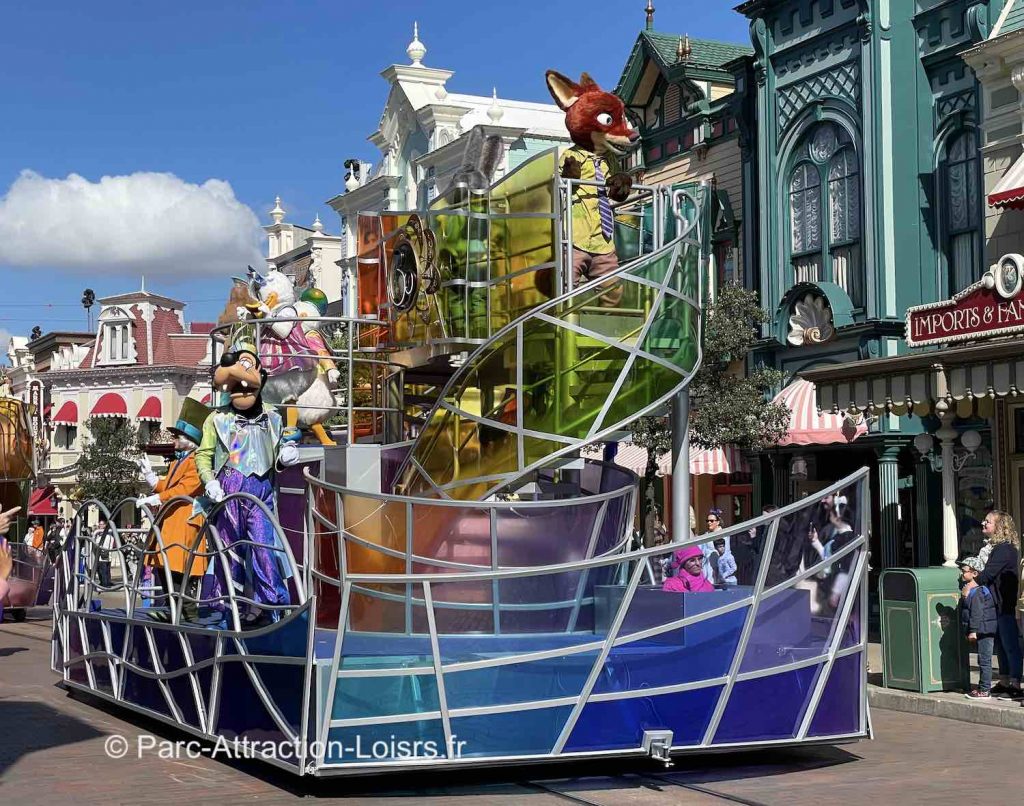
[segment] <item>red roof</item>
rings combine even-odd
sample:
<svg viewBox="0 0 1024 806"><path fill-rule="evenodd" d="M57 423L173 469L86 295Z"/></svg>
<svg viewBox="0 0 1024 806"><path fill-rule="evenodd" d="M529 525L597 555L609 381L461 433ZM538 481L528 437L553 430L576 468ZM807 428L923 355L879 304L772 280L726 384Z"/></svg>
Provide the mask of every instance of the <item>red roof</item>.
<svg viewBox="0 0 1024 806"><path fill-rule="evenodd" d="M190 328L190 332L193 334L198 334L207 335L217 326L215 322L192 322Z"/></svg>
<svg viewBox="0 0 1024 806"><path fill-rule="evenodd" d="M215 323L193 323L190 333L186 333L177 311L157 307L153 309L153 318L148 327L138 304L124 306L132 320L132 334L136 355L135 366L170 365L194 367L202 361L207 351L208 335ZM96 346L94 342L80 366L86 368L97 366ZM149 342L152 333L152 362L150 358Z"/></svg>
<svg viewBox="0 0 1024 806"><path fill-rule="evenodd" d="M159 422L161 420L162 408L160 400L154 396L149 396L140 409L137 415L137 419L142 420L146 420Z"/></svg>
<svg viewBox="0 0 1024 806"><path fill-rule="evenodd" d="M53 424L77 425L78 421L78 413L77 404L72 401L66 401L60 408L57 413L52 419Z"/></svg>
<svg viewBox="0 0 1024 806"><path fill-rule="evenodd" d="M125 401L119 394L113 393L105 393L99 399L93 408L90 414L91 417L127 417L127 407Z"/></svg>
<svg viewBox="0 0 1024 806"><path fill-rule="evenodd" d="M33 489L30 498L28 514L38 516L56 516L58 513L54 507L51 498L54 492L54 488L51 484L45 487Z"/></svg>

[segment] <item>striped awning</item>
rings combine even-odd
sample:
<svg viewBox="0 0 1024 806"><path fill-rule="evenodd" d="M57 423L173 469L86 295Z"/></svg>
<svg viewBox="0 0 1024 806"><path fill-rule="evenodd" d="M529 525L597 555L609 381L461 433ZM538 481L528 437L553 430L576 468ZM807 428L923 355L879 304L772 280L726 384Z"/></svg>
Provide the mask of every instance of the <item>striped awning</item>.
<svg viewBox="0 0 1024 806"><path fill-rule="evenodd" d="M791 411L789 428L785 436L779 441L779 446L794 445L821 445L849 443L867 431L867 427L862 418L856 423L844 414L836 414L820 411L815 397L815 384L805 379L796 379L774 397L774 402L785 404Z"/></svg>
<svg viewBox="0 0 1024 806"><path fill-rule="evenodd" d="M750 473L750 468L739 449L732 445L726 445L711 449L691 449L690 466L690 474L694 476L701 475L713 475L737 473Z"/></svg>
<svg viewBox="0 0 1024 806"><path fill-rule="evenodd" d="M1020 156L1016 161L996 184L988 196L988 204L993 207L1007 209L1024 209L1024 156Z"/></svg>
<svg viewBox="0 0 1024 806"><path fill-rule="evenodd" d="M738 449L730 445L712 449L691 448L690 463L690 475L712 475L750 472L749 466ZM645 475L648 459L648 449L634 445L630 442L624 442L619 444L615 459L616 464L630 470L640 476ZM658 461L657 476L666 476L671 474L672 458L670 453L665 453Z"/></svg>
<svg viewBox="0 0 1024 806"><path fill-rule="evenodd" d="M91 417L127 417L127 407L124 399L119 395L115 393L106 393L101 396L93 407L90 414Z"/></svg>
<svg viewBox="0 0 1024 806"><path fill-rule="evenodd" d="M34 488L31 493L29 504L29 515L40 516L54 516L58 514L57 510L53 507L53 496L55 488L52 484L47 486Z"/></svg>
<svg viewBox="0 0 1024 806"><path fill-rule="evenodd" d="M52 424L77 425L78 421L78 413L77 404L72 401L67 401L61 405L57 413L51 420Z"/></svg>
<svg viewBox="0 0 1024 806"><path fill-rule="evenodd" d="M159 399L154 396L149 396L140 409L137 415L137 419L141 421L148 421L159 422L161 419L162 407Z"/></svg>

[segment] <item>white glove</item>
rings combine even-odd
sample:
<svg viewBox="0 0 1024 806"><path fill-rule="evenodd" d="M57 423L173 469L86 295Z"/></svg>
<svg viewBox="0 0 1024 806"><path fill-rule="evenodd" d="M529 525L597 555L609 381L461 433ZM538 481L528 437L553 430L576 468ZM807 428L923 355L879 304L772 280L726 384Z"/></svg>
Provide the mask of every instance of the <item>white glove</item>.
<svg viewBox="0 0 1024 806"><path fill-rule="evenodd" d="M224 491L219 481L215 478L205 483L205 494L215 502L223 501L226 496Z"/></svg>
<svg viewBox="0 0 1024 806"><path fill-rule="evenodd" d="M236 309L236 315L238 320L243 321L250 317L250 312L247 308L239 305Z"/></svg>
<svg viewBox="0 0 1024 806"><path fill-rule="evenodd" d="M278 454L278 461L283 466L290 466L296 464L299 460L299 450L297 445L290 441L281 443Z"/></svg>
<svg viewBox="0 0 1024 806"><path fill-rule="evenodd" d="M340 371L336 368L330 368L327 373L327 379L330 385L336 385L340 379L341 375Z"/></svg>
<svg viewBox="0 0 1024 806"><path fill-rule="evenodd" d="M152 488L157 484L158 478L152 468L147 458L144 456L136 460L137 466L147 484Z"/></svg>
<svg viewBox="0 0 1024 806"><path fill-rule="evenodd" d="M162 503L159 494L152 494L148 496L138 498L136 502L139 507L146 506L151 508L156 507L160 507Z"/></svg>

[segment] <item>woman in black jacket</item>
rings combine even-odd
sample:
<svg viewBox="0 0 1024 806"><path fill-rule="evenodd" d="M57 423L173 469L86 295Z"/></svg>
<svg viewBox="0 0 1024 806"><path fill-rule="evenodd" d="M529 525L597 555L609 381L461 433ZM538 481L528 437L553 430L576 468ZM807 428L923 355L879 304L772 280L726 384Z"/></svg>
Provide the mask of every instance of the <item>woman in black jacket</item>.
<svg viewBox="0 0 1024 806"><path fill-rule="evenodd" d="M1022 695L1021 685L1022 669L1024 663L1015 613L1019 582L1020 564L1019 538L1012 517L1004 511L994 510L984 517L983 531L993 547L983 571L976 577L976 585L988 587L994 596L997 612L997 637L996 646L1000 670L1000 682L992 688L991 693L1007 695L1019 699Z"/></svg>

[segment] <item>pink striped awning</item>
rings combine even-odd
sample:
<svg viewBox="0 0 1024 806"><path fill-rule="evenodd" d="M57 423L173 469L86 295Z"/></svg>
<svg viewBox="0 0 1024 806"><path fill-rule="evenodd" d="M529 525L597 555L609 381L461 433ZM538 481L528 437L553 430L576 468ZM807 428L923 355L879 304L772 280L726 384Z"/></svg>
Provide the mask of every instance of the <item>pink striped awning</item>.
<svg viewBox="0 0 1024 806"><path fill-rule="evenodd" d="M988 196L988 205L998 208L1024 209L1024 157L1020 157L1010 168L996 184Z"/></svg>
<svg viewBox="0 0 1024 806"><path fill-rule="evenodd" d="M712 475L750 472L749 466L735 446L729 445L713 449L691 448L690 463L690 475ZM646 472L648 456L647 449L635 445L630 442L624 442L619 444L615 459L615 463L641 476ZM672 458L669 452L659 458L657 476L671 475Z"/></svg>
<svg viewBox="0 0 1024 806"><path fill-rule="evenodd" d="M714 449L699 449L691 448L690 465L690 475L713 475L737 473L750 473L750 468L739 449L732 445L724 445Z"/></svg>
<svg viewBox="0 0 1024 806"><path fill-rule="evenodd" d="M784 388L773 400L777 403L783 403L791 410L789 431L779 442L779 446L794 445L821 445L850 443L868 430L864 421L856 422L845 414L823 413L819 411L815 398L815 386L811 381L797 379Z"/></svg>

